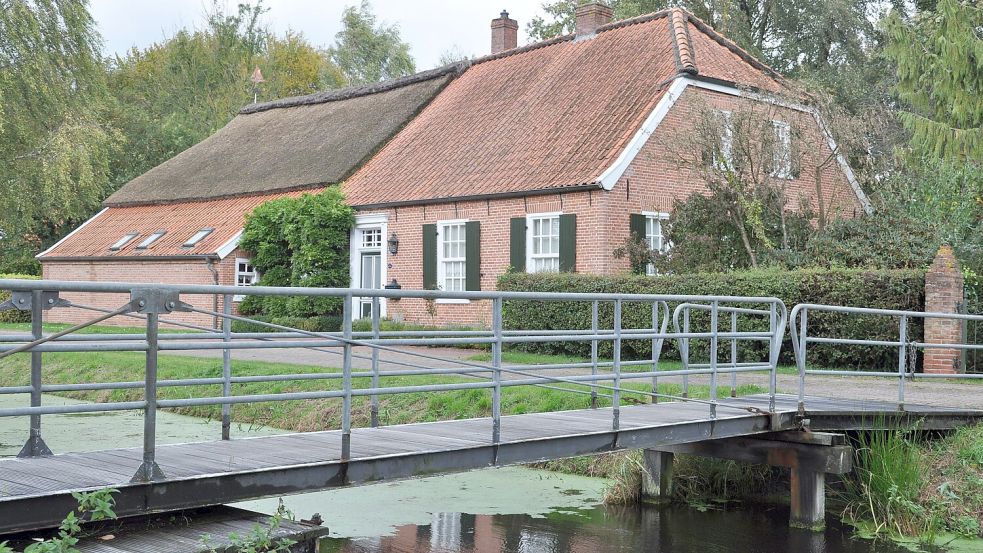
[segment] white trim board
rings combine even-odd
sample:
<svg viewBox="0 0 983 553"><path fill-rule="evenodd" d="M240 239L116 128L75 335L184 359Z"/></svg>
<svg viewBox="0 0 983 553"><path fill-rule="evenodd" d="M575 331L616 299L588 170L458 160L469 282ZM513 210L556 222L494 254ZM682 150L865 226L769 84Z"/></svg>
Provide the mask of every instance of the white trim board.
<svg viewBox="0 0 983 553"><path fill-rule="evenodd" d="M57 247L80 231L87 225L107 211L109 207L104 207L96 214L69 233L50 247L36 255L35 258L39 259L46 255Z"/></svg>
<svg viewBox="0 0 983 553"><path fill-rule="evenodd" d="M692 86L733 96L749 98L812 115L824 136L831 151L835 153L837 163L867 214L872 213L873 209L846 160L838 150L834 138L818 112L813 108L800 104L790 103L771 96L742 90L732 86L704 81L685 76L678 76L671 84L648 117L613 164L604 171L596 180L604 190L610 191L625 172L649 138L655 131L687 87Z"/></svg>
<svg viewBox="0 0 983 553"><path fill-rule="evenodd" d="M241 228L239 231L228 240L216 249L216 253L220 259L224 259L238 247L243 231Z"/></svg>

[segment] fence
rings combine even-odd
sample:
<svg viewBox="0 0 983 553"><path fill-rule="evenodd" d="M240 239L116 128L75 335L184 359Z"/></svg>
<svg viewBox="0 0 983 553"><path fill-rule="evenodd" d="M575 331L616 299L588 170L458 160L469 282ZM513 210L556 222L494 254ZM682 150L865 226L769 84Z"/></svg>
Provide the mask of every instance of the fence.
<svg viewBox="0 0 983 553"><path fill-rule="evenodd" d="M342 459L351 458L352 399L368 397L371 404L371 425L379 425L379 396L484 389L491 395L492 443L500 443L502 416L502 389L519 386L540 386L571 394L588 394L595 409L601 397L611 405L612 428L618 430L623 395L641 396L655 402L662 398L705 404L709 418L716 418L718 408L742 408L719 400L719 375L729 375L732 396L740 373L762 371L770 373L770 406L775 407L777 359L787 319L786 307L777 298L622 294L493 292L465 292L129 284L113 283L0 280L0 289L10 290L13 296L1 307L31 312L32 333L0 335L0 359L19 353L31 354L30 384L0 387L0 394L30 393L30 407L0 408L0 417L29 417L30 435L21 456L51 454L41 435L42 415L143 409L143 463L134 480L147 481L162 477L155 460L157 409L221 405L223 439L230 439L231 411L237 404L325 399L341 401ZM492 326L488 331L440 330L381 331L379 315L382 298L392 301L404 298L491 300ZM311 332L232 314L232 295L340 297L344 304L341 332ZM50 352L121 352L145 352L145 373L140 381L43 384L43 355ZM236 375L231 360L238 349L305 348L336 355L341 358L341 371L292 374ZM548 330L502 329L503 301L551 301L582 302L591 305L594 321L590 329ZM588 362L540 364L504 364L501 358L506 347L515 344L554 341L590 342L592 354ZM159 379L158 364L160 351L222 350L222 376L209 378ZM142 389L143 400L73 405L42 405L43 392ZM235 394L237 384L290 381L341 381L340 389L254 394ZM99 313L88 321L45 335L41 322L46 309L81 309ZM491 363L444 358L415 346L462 346L477 344L491 347ZM129 300L113 310L72 303L60 297L60 292L129 293ZM138 334L87 334L80 331L117 316L141 321L145 331ZM650 328L622 328L622 307L631 302L651 306ZM435 376L464 376L475 381L383 386L380 379L391 376ZM652 359L623 361L619 353L625 340L649 340L652 344ZM222 390L217 394L171 399L159 399L158 388L204 386ZM169 314L192 312L221 318L221 332L169 319ZM664 342L673 339L686 354L681 369L665 370L659 364ZM354 332L355 300L367 298L372 302L371 331ZM767 360L737 359L737 342L750 340L766 343ZM224 298L222 312L194 307L181 299L192 294ZM690 396L689 377L702 374L710 378L708 398L699 400ZM708 341L709 355L705 362L692 362L688 353L693 340ZM738 331L738 318L767 318L767 331ZM682 378L684 391L679 396L659 392L660 379ZM232 332L232 321L250 322L269 328L272 332ZM599 325L598 310L604 304L612 304L615 317L610 328ZM693 311L710 313L706 328L690 328ZM611 342L613 359L599 359L598 344ZM628 381L650 382L651 388L625 387ZM174 333L160 333L161 324L185 329ZM559 369L578 369L576 374L556 376ZM354 370L355 360L366 363L368 370ZM370 355L357 355L355 347L368 347ZM729 359L721 361L721 349L730 349ZM382 370L382 364L394 366L396 370Z"/></svg>

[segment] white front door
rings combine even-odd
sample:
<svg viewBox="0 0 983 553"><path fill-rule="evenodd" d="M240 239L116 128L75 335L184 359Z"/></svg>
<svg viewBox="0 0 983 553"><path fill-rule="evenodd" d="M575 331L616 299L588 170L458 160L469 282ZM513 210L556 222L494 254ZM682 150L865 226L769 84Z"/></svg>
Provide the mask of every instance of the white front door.
<svg viewBox="0 0 983 553"><path fill-rule="evenodd" d="M358 222L352 232L351 241L351 287L363 289L382 289L386 281L386 253L385 249L386 235L386 223L373 221L369 223L362 223ZM355 318L372 318L372 297L354 297ZM386 312L386 304L385 299L380 299L380 317L385 316Z"/></svg>

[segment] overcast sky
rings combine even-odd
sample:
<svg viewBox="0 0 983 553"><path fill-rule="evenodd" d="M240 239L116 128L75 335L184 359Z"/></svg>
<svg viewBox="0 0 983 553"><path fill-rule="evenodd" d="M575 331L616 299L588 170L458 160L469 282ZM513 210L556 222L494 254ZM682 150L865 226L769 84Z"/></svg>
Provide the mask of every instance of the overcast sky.
<svg viewBox="0 0 983 553"><path fill-rule="evenodd" d="M533 16L543 13L540 6L543 0L370 0L373 11L382 22L399 24L402 38L408 43L419 70L435 67L442 53L453 49L468 56L488 54L490 49L490 22L505 8L519 23L519 45L527 43L526 25ZM179 29L185 27L200 28L212 0L91 0L91 10L103 37L105 54L123 53L133 46L144 47L171 36ZM333 43L335 35L340 29L341 13L346 6L355 5L358 0L267 0L263 3L269 10L264 18L279 35L288 30L302 32L311 43L317 46L327 46ZM234 10L238 1L223 0L228 12Z"/></svg>

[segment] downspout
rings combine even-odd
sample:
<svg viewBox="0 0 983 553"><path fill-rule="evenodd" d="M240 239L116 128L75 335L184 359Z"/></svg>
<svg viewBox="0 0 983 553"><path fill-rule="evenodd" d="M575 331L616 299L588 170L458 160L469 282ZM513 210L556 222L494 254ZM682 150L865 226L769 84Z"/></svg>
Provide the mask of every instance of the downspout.
<svg viewBox="0 0 983 553"><path fill-rule="evenodd" d="M220 284L219 274L215 266L216 259L212 258L206 258L206 266L213 276L213 282L216 286ZM219 309L218 304L218 294L213 294L213 305L212 312L218 313ZM219 320L218 315L213 315L213 329L219 329Z"/></svg>

